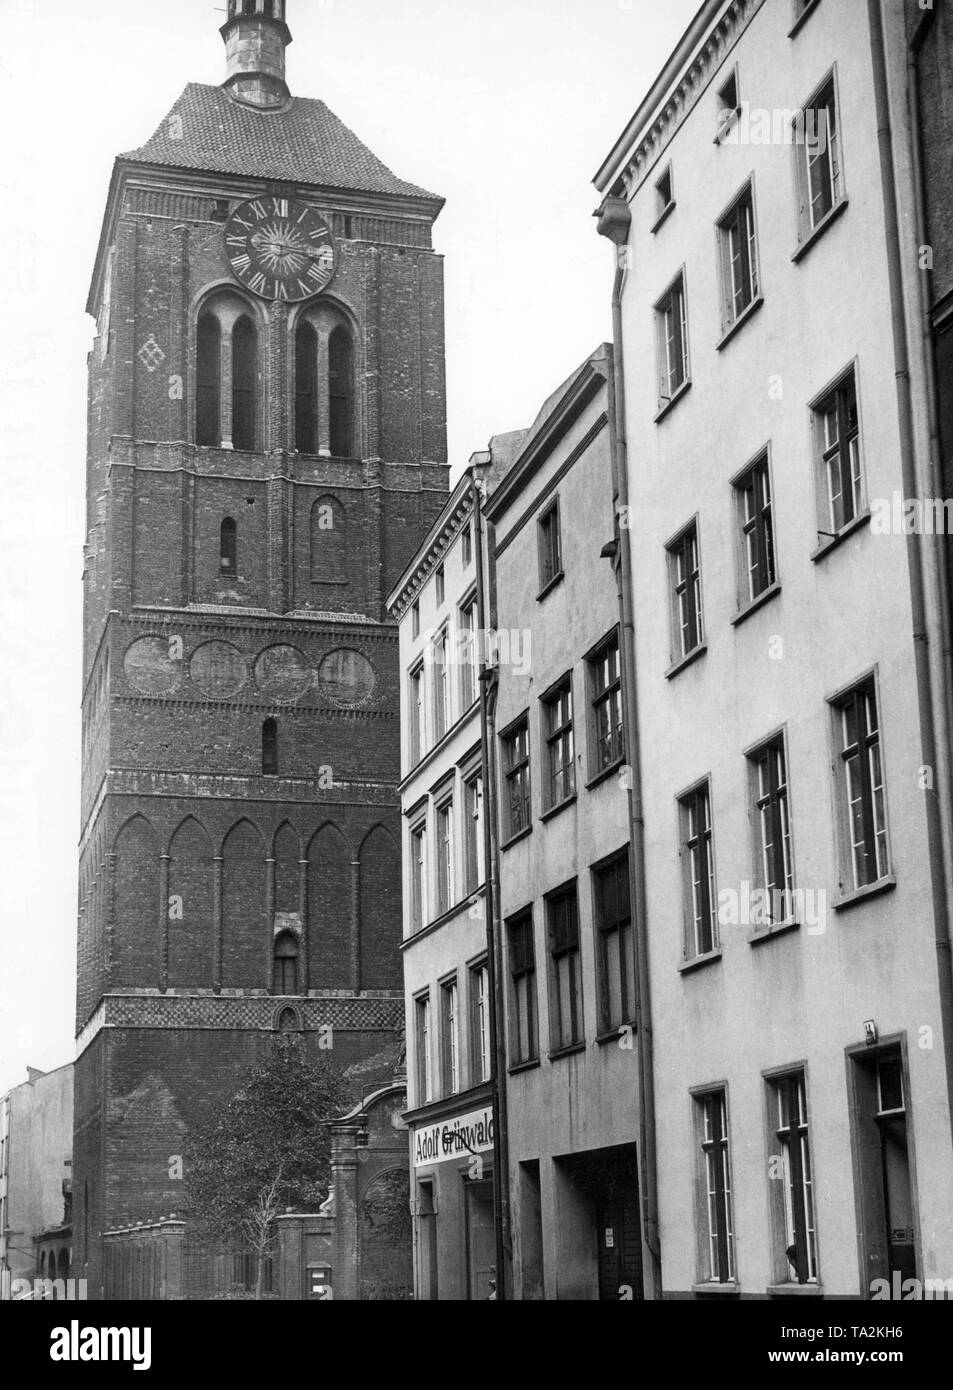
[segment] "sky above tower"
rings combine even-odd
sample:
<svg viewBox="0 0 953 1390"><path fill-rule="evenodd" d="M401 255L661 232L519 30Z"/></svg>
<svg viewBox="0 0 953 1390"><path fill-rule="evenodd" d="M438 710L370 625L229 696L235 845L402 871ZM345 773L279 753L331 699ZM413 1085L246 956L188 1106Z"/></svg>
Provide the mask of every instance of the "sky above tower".
<svg viewBox="0 0 953 1390"><path fill-rule="evenodd" d="M71 0L2 0L5 25L0 71L0 115L6 135L0 177L6 330L0 337L4 425L0 435L4 503L0 514L0 1093L24 1079L27 1063L48 1070L72 1059L80 754L81 571L85 518L86 362L94 327L84 310L113 158L146 142L188 81L222 84L227 70L219 29L226 11L199 0L101 0L94 7ZM400 177L442 194L448 202L435 227L435 248L446 256L448 417L452 479L491 435L529 425L545 399L611 331L612 250L595 232L591 178L697 9L697 0L301 0L288 0L287 78L292 94L321 98Z"/></svg>

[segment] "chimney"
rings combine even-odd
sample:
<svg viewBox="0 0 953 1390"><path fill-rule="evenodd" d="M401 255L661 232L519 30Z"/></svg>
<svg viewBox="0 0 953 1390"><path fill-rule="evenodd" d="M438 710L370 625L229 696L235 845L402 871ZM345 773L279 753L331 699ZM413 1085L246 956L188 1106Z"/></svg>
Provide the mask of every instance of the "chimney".
<svg viewBox="0 0 953 1390"><path fill-rule="evenodd" d="M237 100L264 109L281 107L288 100L290 95L285 79L285 51L293 39L285 21L285 0L228 0L228 18L220 31L226 48L227 74L224 88Z"/></svg>

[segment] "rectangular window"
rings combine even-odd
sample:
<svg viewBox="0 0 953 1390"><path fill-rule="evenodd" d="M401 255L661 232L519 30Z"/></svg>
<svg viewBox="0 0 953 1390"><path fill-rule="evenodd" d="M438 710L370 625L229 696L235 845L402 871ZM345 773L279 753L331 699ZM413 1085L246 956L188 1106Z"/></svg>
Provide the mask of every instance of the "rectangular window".
<svg viewBox="0 0 953 1390"><path fill-rule="evenodd" d="M634 943L630 902L628 855L627 849L607 863L592 870L596 940L596 961L600 1033L604 1035L634 1021L635 995Z"/></svg>
<svg viewBox="0 0 953 1390"><path fill-rule="evenodd" d="M445 627L437 636L432 649L433 671L435 741L440 741L450 726L450 682L449 641L448 632Z"/></svg>
<svg viewBox="0 0 953 1390"><path fill-rule="evenodd" d="M753 191L750 182L718 224L718 234L721 262L723 299L722 310L722 326L725 331L737 321L759 295L760 291Z"/></svg>
<svg viewBox="0 0 953 1390"><path fill-rule="evenodd" d="M656 221L652 231L657 229L674 205L672 166L669 164L654 185L656 198Z"/></svg>
<svg viewBox="0 0 953 1390"><path fill-rule="evenodd" d="M703 644L704 636L702 613L700 570L700 557L697 524L693 522L668 548L673 637L673 661L677 662L690 654Z"/></svg>
<svg viewBox="0 0 953 1390"><path fill-rule="evenodd" d="M429 992L416 998L415 1005L416 1069L417 1104L429 1104L433 1099L433 1085L430 1032L430 998Z"/></svg>
<svg viewBox="0 0 953 1390"><path fill-rule="evenodd" d="M471 708L477 693L476 673L477 659L476 641L477 637L477 601L475 595L460 608L458 636L458 652L460 668L461 694L461 711L466 712Z"/></svg>
<svg viewBox="0 0 953 1390"><path fill-rule="evenodd" d="M458 989L456 977L442 984L440 988L442 1088L444 1096L455 1094L460 1088L459 1063L459 1032Z"/></svg>
<svg viewBox="0 0 953 1390"><path fill-rule="evenodd" d="M795 119L793 132L800 214L799 239L802 243L809 238L824 219L843 201L844 195L841 161L839 120L834 77L832 73Z"/></svg>
<svg viewBox="0 0 953 1390"><path fill-rule="evenodd" d="M411 829L411 914L412 928L414 932L421 930L428 920L427 883L427 839L426 822L422 821Z"/></svg>
<svg viewBox="0 0 953 1390"><path fill-rule="evenodd" d="M546 914L550 959L550 1002L551 1048L554 1053L573 1046L583 1041L582 988L576 883L546 897Z"/></svg>
<svg viewBox="0 0 953 1390"><path fill-rule="evenodd" d="M528 718L524 716L501 737L503 774L505 783L503 813L505 838L509 840L531 827L531 798Z"/></svg>
<svg viewBox="0 0 953 1390"><path fill-rule="evenodd" d="M702 1272L705 1281L725 1283L735 1280L734 1240L727 1102L725 1090L720 1090L696 1097L701 1135L701 1172L705 1202L705 1210L702 1225L704 1250Z"/></svg>
<svg viewBox="0 0 953 1390"><path fill-rule="evenodd" d="M468 523L462 533L462 563L465 570L472 562L472 525Z"/></svg>
<svg viewBox="0 0 953 1390"><path fill-rule="evenodd" d="M468 894L474 893L485 880L483 802L483 777L481 772L464 783L464 805L466 845L465 854L466 890Z"/></svg>
<svg viewBox="0 0 953 1390"><path fill-rule="evenodd" d="M716 142L720 142L726 138L734 127L741 112L739 89L738 71L736 66L722 83L717 92L718 110L718 121Z"/></svg>
<svg viewBox="0 0 953 1390"><path fill-rule="evenodd" d="M859 418L855 373L853 367L830 391L812 405L818 475L820 531L830 536L836 535L856 518L864 507Z"/></svg>
<svg viewBox="0 0 953 1390"><path fill-rule="evenodd" d="M659 382L659 411L669 404L689 379L688 337L684 275L680 274L655 306L658 346Z"/></svg>
<svg viewBox="0 0 953 1390"><path fill-rule="evenodd" d="M437 916L441 916L453 906L455 900L454 885L453 816L453 799L449 798L436 807L437 895Z"/></svg>
<svg viewBox="0 0 953 1390"><path fill-rule="evenodd" d="M776 582L776 567L771 486L768 458L765 453L733 483L740 540L742 578L739 595L740 606L744 607L756 599Z"/></svg>
<svg viewBox="0 0 953 1390"><path fill-rule="evenodd" d="M510 979L510 1037L511 1061L518 1065L538 1060L538 1028L534 932L532 913L527 911L510 920L507 925Z"/></svg>
<svg viewBox="0 0 953 1390"><path fill-rule="evenodd" d="M575 794L574 740L571 676L567 676L541 700L546 747L547 773L544 785L547 810L557 806Z"/></svg>
<svg viewBox="0 0 953 1390"><path fill-rule="evenodd" d="M412 605L411 610L412 638L417 638L420 633L420 609L419 600L415 600Z"/></svg>
<svg viewBox="0 0 953 1390"><path fill-rule="evenodd" d="M592 733L590 751L590 774L593 778L621 761L624 756L624 734L619 637L614 633L587 661L589 677Z"/></svg>
<svg viewBox="0 0 953 1390"><path fill-rule="evenodd" d="M707 781L679 799L680 811L686 918L686 958L691 959L708 954L717 948L716 912L717 902L715 887L712 828L709 785Z"/></svg>
<svg viewBox="0 0 953 1390"><path fill-rule="evenodd" d="M769 1162L781 1161L772 1189L781 1189L774 1191L775 1268L784 1274L783 1281L801 1284L816 1283L818 1278L815 1209L804 1072L799 1071L769 1079L769 1101L772 1118L772 1143L779 1146L769 1154Z"/></svg>
<svg viewBox="0 0 953 1390"><path fill-rule="evenodd" d="M767 893L766 912L771 924L793 919L794 913L794 883L785 744L783 735L778 735L749 755L756 833L758 886Z"/></svg>
<svg viewBox="0 0 953 1390"><path fill-rule="evenodd" d="M445 595L445 572L444 565L442 564L437 567L435 575L436 602L438 607L444 603Z"/></svg>
<svg viewBox="0 0 953 1390"><path fill-rule="evenodd" d="M410 753L410 761L412 768L421 760L426 743L423 666L419 665L410 673L409 682Z"/></svg>
<svg viewBox="0 0 953 1390"><path fill-rule="evenodd" d="M538 552L540 593L542 594L562 573L560 521L558 498L547 509L538 522Z"/></svg>
<svg viewBox="0 0 953 1390"><path fill-rule="evenodd" d="M489 1008L489 973L487 964L484 960L470 967L469 976L469 999L471 1027L471 1085L476 1086L491 1079L492 1067L490 1043Z"/></svg>
<svg viewBox="0 0 953 1390"><path fill-rule="evenodd" d="M839 768L839 786L842 820L846 828L847 862L842 869L842 878L849 888L855 890L876 882L889 874L889 851L877 695L875 683L870 679L836 700L833 705Z"/></svg>

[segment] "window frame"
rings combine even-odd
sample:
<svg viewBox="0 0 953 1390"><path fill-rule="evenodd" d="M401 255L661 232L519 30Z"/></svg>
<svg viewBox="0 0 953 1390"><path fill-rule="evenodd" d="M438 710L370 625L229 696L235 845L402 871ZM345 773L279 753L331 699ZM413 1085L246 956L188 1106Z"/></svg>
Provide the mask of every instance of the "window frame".
<svg viewBox="0 0 953 1390"><path fill-rule="evenodd" d="M427 750L426 689L425 664L422 658L413 664L408 673L409 761L411 769L417 766Z"/></svg>
<svg viewBox="0 0 953 1390"><path fill-rule="evenodd" d="M837 830L839 884L842 903L866 896L894 883L883 721L883 709L878 672L875 668L827 698L831 716L832 763L835 797L835 822ZM861 751L858 742L844 746L844 712L858 697L873 698L876 721L875 739L868 732L864 739L866 755L860 763L862 809L865 837L864 860L870 861L871 852L867 845L867 834L873 829L873 851L874 877L858 882L856 854L857 844L853 839L850 796L851 782L848 770L848 753L852 747ZM880 780L879 795L882 812L882 827L878 829L876 823L877 791L871 778L871 750L876 747ZM883 837L883 872L877 845Z"/></svg>
<svg viewBox="0 0 953 1390"><path fill-rule="evenodd" d="M490 984L488 956L484 953L467 963L469 1028L470 1048L470 1068L469 1072L471 1088L486 1084L492 1080L493 1072L492 1040L490 1030Z"/></svg>
<svg viewBox="0 0 953 1390"><path fill-rule="evenodd" d="M707 649L704 610L699 517L698 513L664 545L667 559L670 619L671 657L669 674L675 674ZM695 642L686 649L683 636L686 625L683 619L682 589L693 595ZM686 541L694 536L694 566L683 576L680 564Z"/></svg>
<svg viewBox="0 0 953 1390"><path fill-rule="evenodd" d="M748 806L755 885L759 890L768 893L770 919L767 923L752 927L752 936L776 933L788 926L798 926L796 910L796 872L787 731L783 726L760 740L745 751L748 792ZM783 905L789 909L777 918L774 913L777 889L767 882L768 847L765 838L764 815L766 808L771 817L772 874L776 875L779 868L777 838L780 830L780 868L786 875L785 899ZM761 776L764 755L777 754L780 749L784 779L771 779L766 790Z"/></svg>
<svg viewBox="0 0 953 1390"><path fill-rule="evenodd" d="M418 1107L431 1104L435 1098L432 1035L433 1012L430 986L414 995L414 1055L416 1099Z"/></svg>
<svg viewBox="0 0 953 1390"><path fill-rule="evenodd" d="M812 454L814 463L818 526L818 547L812 558L819 557L859 527L869 516L864 436L859 375L859 361L855 358L833 378L809 403ZM831 488L830 467L836 450L842 499L846 466L850 475L852 515L835 530L836 516ZM830 416L832 403L837 416L838 434L836 444L827 443L826 421ZM849 407L842 407L841 396L852 392L856 428L851 432ZM856 471L858 475L855 496L854 463L851 447L856 440Z"/></svg>
<svg viewBox="0 0 953 1390"><path fill-rule="evenodd" d="M678 818L679 850L683 896L683 965L689 966L717 958L721 952L718 916L718 884L714 837L712 779L706 775L676 796ZM696 830L699 799L703 794L707 805L707 824ZM703 920L698 909L707 907L710 935L704 934L699 925ZM697 867L707 867L708 872L704 879L695 876ZM696 840L698 850L706 845L705 864L701 864L702 854L696 855Z"/></svg>
<svg viewBox="0 0 953 1390"><path fill-rule="evenodd" d="M548 965L550 1040L550 1059L556 1058L585 1047L585 1017L578 887L578 880L574 878L543 895ZM571 1036L565 1039L561 973L559 963L564 957L569 959L569 1010L568 1023ZM566 941L557 943L559 923L553 920L555 907L564 901L573 905Z"/></svg>
<svg viewBox="0 0 953 1390"><path fill-rule="evenodd" d="M484 818L486 810L484 769L481 764L462 774L463 804L466 832L464 839L464 865L467 897L472 896L484 885L486 877L485 863ZM473 797L476 812L470 807Z"/></svg>
<svg viewBox="0 0 953 1390"><path fill-rule="evenodd" d="M742 104L740 90L739 65L735 62L718 83L715 94L717 103L718 116L714 143L719 146L728 139L742 113ZM733 87L734 104L727 100L726 96L729 87Z"/></svg>
<svg viewBox="0 0 953 1390"><path fill-rule="evenodd" d="M540 1062L539 1032L538 983L534 916L531 904L506 918L506 963L509 998L510 1071L535 1065ZM521 934L523 949L517 954L515 947L515 934L518 930ZM525 1022L526 1047L524 1056L521 1025ZM524 949L527 941L530 950Z"/></svg>
<svg viewBox="0 0 953 1390"><path fill-rule="evenodd" d="M501 818L503 825L502 848L507 846L533 830L532 779L532 752L530 738L529 710L525 710L500 733L500 773L502 781ZM518 777L522 786L525 773L525 785L521 797L521 803L524 808L525 821L514 827L513 812L510 792L513 783ZM515 745L521 734L525 739L525 753L511 760L508 751L511 745Z"/></svg>
<svg viewBox="0 0 953 1390"><path fill-rule="evenodd" d="M436 604L438 609L444 604L446 595L446 587L445 564L442 562L436 566L434 574L434 581Z"/></svg>
<svg viewBox="0 0 953 1390"><path fill-rule="evenodd" d="M564 577L560 503L558 493L544 507L537 520L537 551L539 578L537 601L542 600Z"/></svg>
<svg viewBox="0 0 953 1390"><path fill-rule="evenodd" d="M622 1028L635 1026L637 1021L635 940L629 867L630 849L628 845L590 866L590 878L596 985L597 1025L597 1038L616 1038ZM605 899L600 885L603 878L621 867L623 871L626 911L609 923L604 918ZM613 1014L611 994L612 973L609 968L607 939L614 934L615 938L613 949L618 951L618 978L620 989L618 1014Z"/></svg>
<svg viewBox="0 0 953 1390"><path fill-rule="evenodd" d="M727 343L763 302L763 285L761 273L760 248L754 174L752 172L716 220L715 225L721 293L721 334L718 347L723 348ZM738 292L735 286L733 245L732 238L739 212L746 209L749 222L742 250L747 260L747 297L741 307L736 307Z"/></svg>
<svg viewBox="0 0 953 1390"><path fill-rule="evenodd" d="M771 1255L775 1288L821 1287L818 1251L818 1213L814 1156L811 1141L813 1132L806 1062L764 1071L765 1128L770 1177L769 1184ZM781 1107L782 1087L799 1086L797 1123L784 1125ZM780 1159L783 1170L779 1176L774 1174L774 1163ZM794 1247L797 1257L792 1261L788 1253ZM803 1235L803 1251L797 1248ZM799 1198L795 1192L795 1183L799 1189Z"/></svg>
<svg viewBox="0 0 953 1390"><path fill-rule="evenodd" d="M441 1096L448 1097L457 1094L461 1089L460 1010L460 994L457 970L439 981L440 1017L440 1064Z"/></svg>
<svg viewBox="0 0 953 1390"><path fill-rule="evenodd" d="M572 669L550 686L539 699L540 711L540 729L545 761L545 774L542 787L543 797L542 815L546 816L571 803L576 798L576 745ZM561 777L569 788L560 796L556 796L556 782ZM567 708L561 723L554 722L558 717L565 696ZM563 760L556 771L555 761L559 747L563 747ZM565 755L568 741L568 762Z"/></svg>
<svg viewBox="0 0 953 1390"><path fill-rule="evenodd" d="M439 743L453 726L453 719L449 652L450 644L448 623L444 622L433 638L431 645L431 652L434 728L434 744Z"/></svg>
<svg viewBox="0 0 953 1390"><path fill-rule="evenodd" d="M780 589L772 460L770 443L751 457L731 480L736 562L736 619L758 607ZM747 505L748 491L747 484L757 473L764 477L764 486L753 516L749 516ZM753 535L759 564L769 576L761 588L753 593L750 540Z"/></svg>
<svg viewBox="0 0 953 1390"><path fill-rule="evenodd" d="M727 1082L691 1089L695 1142L697 1271L699 1287L734 1289L738 1285L737 1260L737 1240L731 1143L732 1130ZM710 1103L717 1103L717 1112L708 1110ZM714 1168L714 1191L711 1183Z"/></svg>
<svg viewBox="0 0 953 1390"><path fill-rule="evenodd" d="M428 809L426 805L410 823L408 828L410 848L410 918L411 936L418 934L429 924L429 878Z"/></svg>
<svg viewBox="0 0 953 1390"><path fill-rule="evenodd" d="M797 215L797 245L792 260L799 261L848 205L844 165L843 134L841 123L842 106L840 101L837 64L834 63L796 113L791 126ZM826 93L830 87L834 114L833 158L828 161L827 176L831 204L816 220L813 212L812 173L820 156L811 165L809 150L807 113L823 109L816 104ZM832 147L830 136L825 136L825 156L829 156ZM818 124L816 114L813 119L813 128L816 134Z"/></svg>
<svg viewBox="0 0 953 1390"><path fill-rule="evenodd" d="M655 220L650 229L652 234L657 233L674 209L676 205L674 190L673 162L669 161L653 184L656 197L656 215ZM667 180L669 198L663 205L662 200L662 186Z"/></svg>
<svg viewBox="0 0 953 1390"><path fill-rule="evenodd" d="M456 885L455 866L456 854L454 814L455 810L454 788L452 786L434 797L435 860L436 886L436 919L441 918L456 905Z"/></svg>
<svg viewBox="0 0 953 1390"><path fill-rule="evenodd" d="M687 272L683 264L653 305L656 333L658 400L655 421L657 423L667 414L689 389L692 382L687 300ZM671 337L666 328L666 316L671 312L674 325L675 317L672 307L676 294L680 295L680 311L678 315L680 342L681 378L674 382L668 348Z"/></svg>
<svg viewBox="0 0 953 1390"><path fill-rule="evenodd" d="M467 713L479 699L477 646L479 615L478 596L474 587L461 601L457 610L457 645L459 657L461 713ZM466 623L468 615L471 621Z"/></svg>
<svg viewBox="0 0 953 1390"><path fill-rule="evenodd" d="M792 39L796 36L809 17L819 5L820 0L793 0L794 19L787 36Z"/></svg>
<svg viewBox="0 0 953 1390"><path fill-rule="evenodd" d="M589 787L608 776L624 762L627 754L621 640L620 630L617 624L584 657L586 676ZM604 707L611 709L614 701L618 700L618 753L604 762L600 762L600 733L599 708ZM601 678L600 666L607 654L614 646L619 674L608 682L604 690L597 684Z"/></svg>

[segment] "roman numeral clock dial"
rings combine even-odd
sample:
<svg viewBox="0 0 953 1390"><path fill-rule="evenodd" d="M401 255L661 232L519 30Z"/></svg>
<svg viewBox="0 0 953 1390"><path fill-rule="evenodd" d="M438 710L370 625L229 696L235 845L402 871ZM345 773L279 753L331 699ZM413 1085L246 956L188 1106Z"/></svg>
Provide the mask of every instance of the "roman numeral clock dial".
<svg viewBox="0 0 953 1390"><path fill-rule="evenodd" d="M257 296L271 300L301 301L325 289L333 277L336 266L336 251L330 230L325 220L311 208L296 200L269 196L243 202L234 210L224 229L225 252L234 276Z"/></svg>

